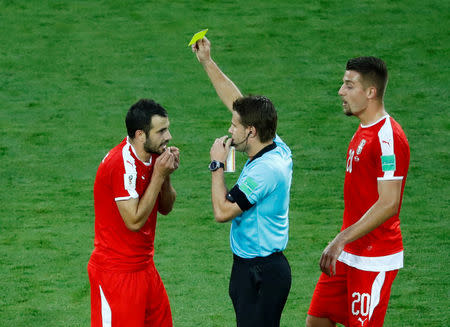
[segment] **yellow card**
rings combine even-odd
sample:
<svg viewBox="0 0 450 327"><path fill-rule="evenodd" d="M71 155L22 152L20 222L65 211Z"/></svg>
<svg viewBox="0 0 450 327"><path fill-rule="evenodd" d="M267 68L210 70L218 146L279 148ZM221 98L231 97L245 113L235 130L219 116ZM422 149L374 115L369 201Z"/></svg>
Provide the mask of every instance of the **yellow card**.
<svg viewBox="0 0 450 327"><path fill-rule="evenodd" d="M206 34L208 30L209 29L206 29L199 32L195 33L188 45L189 46L193 45L194 44L199 40L203 38Z"/></svg>

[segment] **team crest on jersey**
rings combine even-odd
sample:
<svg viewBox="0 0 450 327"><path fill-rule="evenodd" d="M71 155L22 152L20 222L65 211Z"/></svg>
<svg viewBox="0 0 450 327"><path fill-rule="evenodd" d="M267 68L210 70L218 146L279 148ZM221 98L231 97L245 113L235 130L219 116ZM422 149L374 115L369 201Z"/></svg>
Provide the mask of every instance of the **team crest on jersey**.
<svg viewBox="0 0 450 327"><path fill-rule="evenodd" d="M362 151L364 146L365 146L366 142L366 140L364 139L362 139L357 149L356 154L359 155L360 155Z"/></svg>

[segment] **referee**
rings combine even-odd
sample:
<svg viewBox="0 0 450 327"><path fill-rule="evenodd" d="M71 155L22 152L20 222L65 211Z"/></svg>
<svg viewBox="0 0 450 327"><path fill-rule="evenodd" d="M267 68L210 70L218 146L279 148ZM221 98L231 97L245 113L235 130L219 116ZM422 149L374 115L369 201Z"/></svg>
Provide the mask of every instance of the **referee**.
<svg viewBox="0 0 450 327"><path fill-rule="evenodd" d="M212 173L212 202L215 219L219 222L231 221L230 242L234 258L229 287L229 292L236 314L237 326L242 327L279 326L281 315L291 287L291 272L289 264L282 252L287 246L289 223L288 216L292 168L291 151L276 133L277 121L277 113L271 101L263 96L243 96L239 90L218 67L210 56L210 42L205 38L198 41L192 48L208 75L220 98L232 113L231 125L229 131L231 138L226 136L216 139L210 150L211 162L209 167ZM231 145L235 146L236 150L247 154L248 159L234 187L228 192L224 179L224 164Z"/></svg>

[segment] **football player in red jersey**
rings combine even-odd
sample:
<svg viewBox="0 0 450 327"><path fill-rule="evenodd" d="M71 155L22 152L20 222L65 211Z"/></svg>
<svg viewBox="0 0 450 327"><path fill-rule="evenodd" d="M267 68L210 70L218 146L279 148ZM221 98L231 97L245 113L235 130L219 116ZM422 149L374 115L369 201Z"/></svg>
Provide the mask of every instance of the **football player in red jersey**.
<svg viewBox="0 0 450 327"><path fill-rule="evenodd" d="M88 270L91 287L91 326L130 326L134 327L155 326L172 327L172 319L168 297L163 284L153 262L155 229L158 212L165 215L171 211L177 194L170 181L170 175L179 167L179 149L167 146L172 137L169 131L169 121L167 113L163 107L152 100L142 99L130 108L125 119L128 136L108 153L99 165L94 186L95 228L94 250L89 261Z"/></svg>
<svg viewBox="0 0 450 327"><path fill-rule="evenodd" d="M408 142L402 128L385 110L383 98L388 78L386 65L381 59L373 57L361 57L348 60L339 94L343 102L344 113L349 116L356 116L361 123L349 144L344 189L344 202L345 206L341 231L329 244L323 252L320 261L321 275L315 289L306 321L308 327L334 326L338 323L348 326L382 326L388 304L391 287L399 269L403 267L403 247L399 216L403 193L409 165L410 154Z"/></svg>

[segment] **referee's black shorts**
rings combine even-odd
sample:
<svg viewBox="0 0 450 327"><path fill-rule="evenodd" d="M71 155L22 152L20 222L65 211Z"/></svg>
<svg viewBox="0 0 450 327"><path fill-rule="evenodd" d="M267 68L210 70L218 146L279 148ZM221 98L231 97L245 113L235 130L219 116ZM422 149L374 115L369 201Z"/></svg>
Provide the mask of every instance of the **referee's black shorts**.
<svg viewBox="0 0 450 327"><path fill-rule="evenodd" d="M233 265L230 279L229 294L232 300L236 315L237 327L276 327L280 326L280 318L290 290L291 284L291 270L288 261L282 252L276 252L266 257L258 257L251 259L245 259L234 255Z"/></svg>

